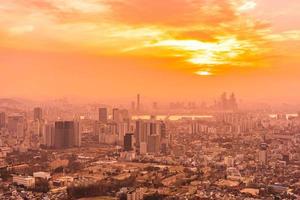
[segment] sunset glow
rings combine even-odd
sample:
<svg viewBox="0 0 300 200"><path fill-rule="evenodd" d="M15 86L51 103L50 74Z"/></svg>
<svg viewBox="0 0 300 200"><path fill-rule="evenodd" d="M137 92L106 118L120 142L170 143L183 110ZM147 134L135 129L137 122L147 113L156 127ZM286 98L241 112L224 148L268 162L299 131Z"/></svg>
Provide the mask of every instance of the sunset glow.
<svg viewBox="0 0 300 200"><path fill-rule="evenodd" d="M284 79L282 71L292 74L299 73L300 35L299 12L299 1L293 0L286 4L279 0L226 0L222 1L206 0L176 0L160 1L138 0L22 0L2 0L0 6L0 49L2 53L0 60L1 69L8 74L13 74L13 68L22 68L25 76L34 77L39 75L38 71L45 67L47 72L51 69L57 72L56 80L61 84L65 85L64 75L68 70L78 74L78 81L84 84L95 85L111 82L102 77L101 73L113 74L117 71L121 74L142 74L141 77L146 77L148 70L155 74L168 73L167 79L170 83L177 79L186 80L202 72L203 68L207 69L220 79L232 76L237 80L242 76L238 73L247 73L252 74L254 79L259 78L255 74L268 77L273 69L277 69L272 76ZM100 72L93 74L93 84L88 84L92 77L80 77L82 65L86 67L88 71ZM25 83L33 90L40 91L39 85L31 83ZM26 91L21 89L23 85L16 84L11 87L29 94L30 90ZM133 92L138 88L129 86L127 90ZM131 85L136 78L129 78L127 82ZM72 88L72 93L81 93L79 89ZM49 86L51 82L44 81L42 84ZM116 66L118 70L103 66ZM68 86L60 91L63 95ZM51 86L50 90L54 92L56 87ZM156 91L157 85L150 91ZM91 94L90 90L82 91ZM91 56L95 59L86 59Z"/></svg>
<svg viewBox="0 0 300 200"><path fill-rule="evenodd" d="M213 74L207 71L199 71L195 73L198 75L203 76L209 76Z"/></svg>

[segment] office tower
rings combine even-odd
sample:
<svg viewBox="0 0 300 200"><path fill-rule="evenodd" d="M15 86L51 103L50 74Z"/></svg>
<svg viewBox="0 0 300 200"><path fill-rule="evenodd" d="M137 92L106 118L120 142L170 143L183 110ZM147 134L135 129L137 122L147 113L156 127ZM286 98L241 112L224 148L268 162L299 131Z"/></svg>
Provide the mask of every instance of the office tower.
<svg viewBox="0 0 300 200"><path fill-rule="evenodd" d="M99 122L103 123L107 123L108 117L108 115L107 108L99 108Z"/></svg>
<svg viewBox="0 0 300 200"><path fill-rule="evenodd" d="M135 134L136 142L136 146L139 147L140 145L140 136L142 131L143 121L141 120L137 120L136 123Z"/></svg>
<svg viewBox="0 0 300 200"><path fill-rule="evenodd" d="M222 110L227 110L236 111L238 108L238 106L235 94L233 92L229 97L228 99L227 95L228 94L224 92L221 96L220 99L219 103L218 108Z"/></svg>
<svg viewBox="0 0 300 200"><path fill-rule="evenodd" d="M147 135L150 135L150 123L148 121L138 120L136 121L136 125L135 136L137 148L141 142L147 142Z"/></svg>
<svg viewBox="0 0 300 200"><path fill-rule="evenodd" d="M162 121L159 123L160 127L160 149L161 153L166 154L167 154L168 150L169 141L168 140L167 135L167 131L166 124Z"/></svg>
<svg viewBox="0 0 300 200"><path fill-rule="evenodd" d="M49 148L52 148L54 146L55 130L54 124L46 124L45 127L44 141L44 145Z"/></svg>
<svg viewBox="0 0 300 200"><path fill-rule="evenodd" d="M40 120L38 121L42 120L43 116L42 115L42 108L38 107L34 108L34 120Z"/></svg>
<svg viewBox="0 0 300 200"><path fill-rule="evenodd" d="M159 123L160 127L160 133L161 139L166 139L167 137L166 124L162 121Z"/></svg>
<svg viewBox="0 0 300 200"><path fill-rule="evenodd" d="M0 112L0 128L4 128L6 124L6 117L5 112Z"/></svg>
<svg viewBox="0 0 300 200"><path fill-rule="evenodd" d="M147 152L150 153L155 154L159 153L160 149L160 136L158 135L150 135L148 136L147 147Z"/></svg>
<svg viewBox="0 0 300 200"><path fill-rule="evenodd" d="M114 122L120 122L121 121L121 117L120 110L118 108L114 108L112 112L112 118Z"/></svg>
<svg viewBox="0 0 300 200"><path fill-rule="evenodd" d="M139 113L140 109L140 94L137 94L137 105L136 109Z"/></svg>
<svg viewBox="0 0 300 200"><path fill-rule="evenodd" d="M127 123L130 119L129 111L127 109L123 109L121 110L120 111L120 115L121 121L126 121Z"/></svg>
<svg viewBox="0 0 300 200"><path fill-rule="evenodd" d="M145 142L141 142L139 148L139 153L142 154L147 154L147 143Z"/></svg>
<svg viewBox="0 0 300 200"><path fill-rule="evenodd" d="M268 161L267 158L267 149L268 147L266 143L261 143L259 149L259 163L262 165L266 165Z"/></svg>
<svg viewBox="0 0 300 200"><path fill-rule="evenodd" d="M30 130L33 134L34 135L38 136L42 136L44 132L44 122L42 121L36 120L38 121L34 121L30 123Z"/></svg>
<svg viewBox="0 0 300 200"><path fill-rule="evenodd" d="M226 110L228 106L228 104L227 93L225 92L221 95L220 102L221 100L220 104L220 108L223 110Z"/></svg>
<svg viewBox="0 0 300 200"><path fill-rule="evenodd" d="M132 133L127 133L124 137L124 150L127 151L132 151L134 148L134 134Z"/></svg>
<svg viewBox="0 0 300 200"><path fill-rule="evenodd" d="M25 135L25 121L23 116L19 115L8 116L8 122L7 127L9 132L14 135L18 137L18 138L26 136Z"/></svg>
<svg viewBox="0 0 300 200"><path fill-rule="evenodd" d="M230 109L233 110L237 110L238 108L238 106L235 95L236 94L232 93L229 100Z"/></svg>
<svg viewBox="0 0 300 200"><path fill-rule="evenodd" d="M54 146L56 149L69 148L76 147L80 147L81 145L81 135L79 129L79 122L71 121L59 121L55 122L55 129L54 142Z"/></svg>
<svg viewBox="0 0 300 200"><path fill-rule="evenodd" d="M106 124L98 124L98 131L97 131L99 138L99 143L102 144L117 144L119 139L121 138L120 134L119 136L120 128L125 132L125 129L126 128L120 127L120 124L122 123L110 122ZM125 133L124 133L123 137L122 135L122 141L123 141ZM123 145L123 142L120 143L122 144L119 145Z"/></svg>
<svg viewBox="0 0 300 200"><path fill-rule="evenodd" d="M135 136L136 142L136 146L139 147L142 142L148 143L148 136L155 135L153 136L157 135L163 139L167 138L166 137L166 128L164 123L160 121L154 120L137 120L136 123Z"/></svg>
<svg viewBox="0 0 300 200"><path fill-rule="evenodd" d="M146 127L147 135L159 135L160 137L161 133L161 128L164 128L160 125L163 125L160 123L162 122L154 119L156 118L154 118L151 120L146 122L146 126L144 127Z"/></svg>

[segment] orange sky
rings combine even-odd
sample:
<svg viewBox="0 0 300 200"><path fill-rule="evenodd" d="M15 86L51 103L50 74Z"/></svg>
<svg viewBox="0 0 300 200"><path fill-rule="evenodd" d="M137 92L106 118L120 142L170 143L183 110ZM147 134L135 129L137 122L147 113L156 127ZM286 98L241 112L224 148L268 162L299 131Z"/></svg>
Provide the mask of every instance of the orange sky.
<svg viewBox="0 0 300 200"><path fill-rule="evenodd" d="M268 100L293 101L300 100L300 94L296 94L300 83L300 5L299 0L284 1L280 0L85 0L0 0L0 65L1 73L0 96L37 97L48 97L75 96L93 99L130 97L139 92L146 96L159 100L180 99L204 99L215 96L224 91L234 91L242 98L254 100Z"/></svg>

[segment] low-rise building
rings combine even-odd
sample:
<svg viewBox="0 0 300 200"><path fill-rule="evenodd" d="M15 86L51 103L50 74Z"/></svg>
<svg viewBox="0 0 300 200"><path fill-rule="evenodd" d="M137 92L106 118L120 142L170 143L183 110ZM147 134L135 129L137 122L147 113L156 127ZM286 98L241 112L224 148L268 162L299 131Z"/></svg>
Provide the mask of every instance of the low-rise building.
<svg viewBox="0 0 300 200"><path fill-rule="evenodd" d="M52 177L51 176L49 172L34 172L33 175L34 178L39 178L48 180Z"/></svg>
<svg viewBox="0 0 300 200"><path fill-rule="evenodd" d="M18 184L16 185L24 186L28 188L34 188L35 186L35 178L31 176L23 176L13 175L13 183Z"/></svg>

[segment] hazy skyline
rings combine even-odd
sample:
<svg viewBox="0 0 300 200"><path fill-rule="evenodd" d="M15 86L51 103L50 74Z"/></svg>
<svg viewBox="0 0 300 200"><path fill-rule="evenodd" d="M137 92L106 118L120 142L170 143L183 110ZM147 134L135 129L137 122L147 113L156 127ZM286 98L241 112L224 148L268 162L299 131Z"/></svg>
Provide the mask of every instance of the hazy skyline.
<svg viewBox="0 0 300 200"><path fill-rule="evenodd" d="M236 93L240 98L252 100L271 100L275 102L288 101L292 103L300 100L297 87L300 83L300 27L299 14L300 5L297 0L291 0L287 3L281 0L172 0L164 1L130 0L0 0L0 66L1 72L0 97L14 96L30 98L74 96L90 99L109 98L127 98L134 97L136 93L141 93L145 96L160 100L170 100L176 98L197 100L203 97L207 99L215 97L224 91Z"/></svg>

